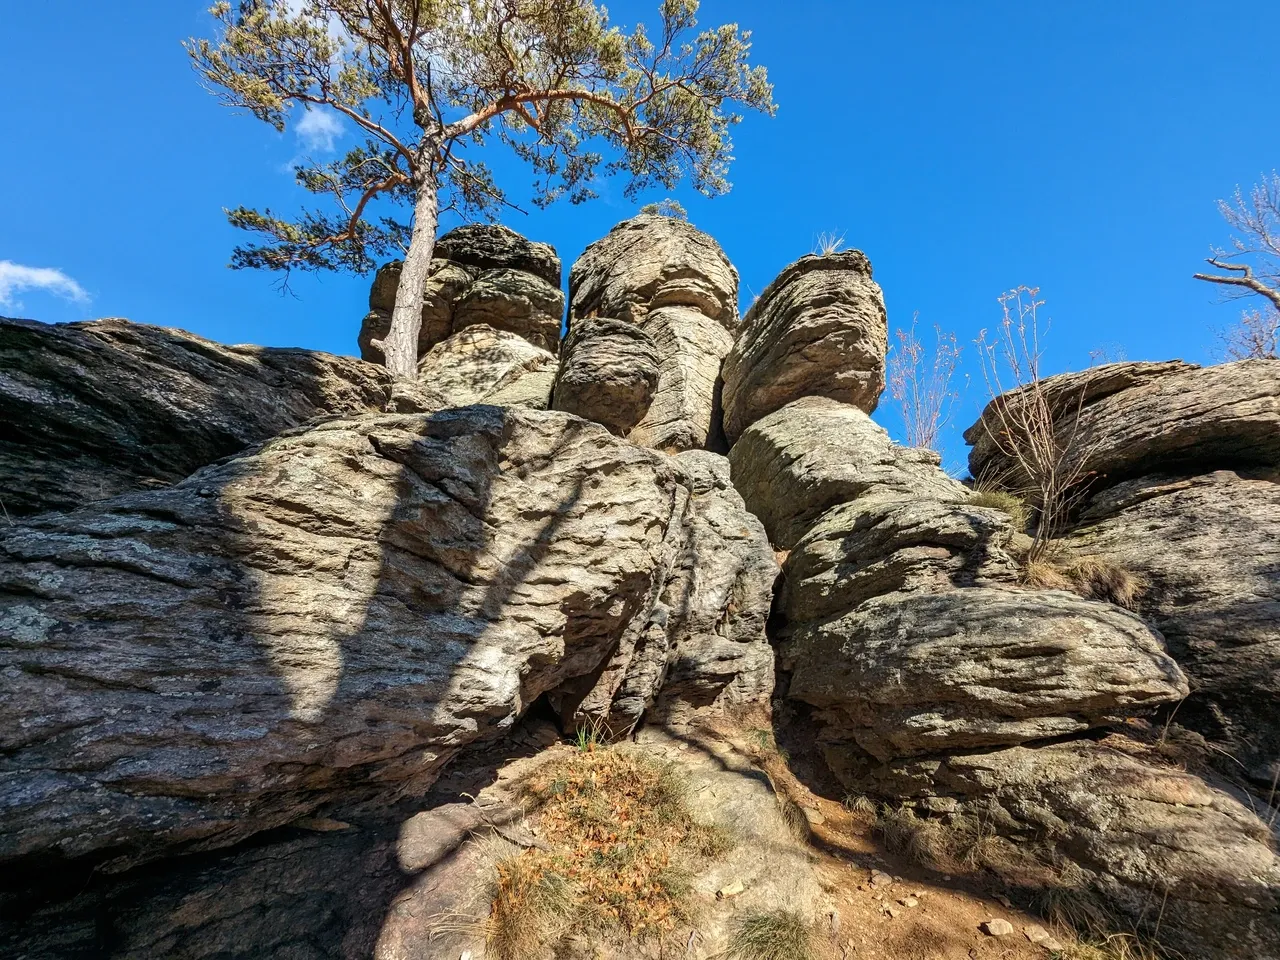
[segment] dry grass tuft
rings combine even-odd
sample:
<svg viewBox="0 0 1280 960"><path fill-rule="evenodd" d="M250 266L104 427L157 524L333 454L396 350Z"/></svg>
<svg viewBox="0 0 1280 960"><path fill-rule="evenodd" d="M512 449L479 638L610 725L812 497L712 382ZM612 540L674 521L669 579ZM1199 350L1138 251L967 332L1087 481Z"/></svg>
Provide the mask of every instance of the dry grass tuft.
<svg viewBox="0 0 1280 960"><path fill-rule="evenodd" d="M845 233L837 234L833 231L825 231L818 234L813 252L819 256L830 256L841 251L845 243Z"/></svg>
<svg viewBox="0 0 1280 960"><path fill-rule="evenodd" d="M818 954L816 932L798 915L785 909L770 912L749 914L741 918L731 935L727 956L731 960L816 960Z"/></svg>
<svg viewBox="0 0 1280 960"><path fill-rule="evenodd" d="M1030 511L1025 501L1013 493L994 489L978 489L969 500L969 505L997 509L1010 516L1017 531L1025 532L1030 520Z"/></svg>
<svg viewBox="0 0 1280 960"><path fill-rule="evenodd" d="M1039 588L1068 590L1086 598L1108 602L1131 610L1135 609L1140 598L1150 585L1145 578L1103 557L1090 555L1067 561L1045 559L1028 561L1023 568L1022 581L1027 585Z"/></svg>
<svg viewBox="0 0 1280 960"><path fill-rule="evenodd" d="M1044 867L1038 859L1011 841L998 835L982 823L971 818L959 817L946 820L919 817L911 806L905 805L895 808L887 805L882 808L872 832L890 852L904 855L916 863L941 873L955 873L988 870L1003 878L1010 879L1030 873L1043 873Z"/></svg>
<svg viewBox="0 0 1280 960"><path fill-rule="evenodd" d="M546 944L556 940L562 935L574 915L578 893L564 876L546 869L533 859L521 854L497 863L497 876L491 887L492 906L486 929L486 941L490 952L503 960L535 956Z"/></svg>
<svg viewBox="0 0 1280 960"><path fill-rule="evenodd" d="M663 934L689 918L690 878L698 862L719 856L733 845L725 830L694 820L686 801L686 785L675 768L622 748L591 745L537 772L527 785L530 797L540 805L537 817L538 834L547 848L527 850L499 865L488 930L489 950L500 960L526 958L551 945L568 932L618 933L635 939Z"/></svg>
<svg viewBox="0 0 1280 960"><path fill-rule="evenodd" d="M874 817L878 813L878 808L875 802L865 795L849 793L841 803L850 813L870 816Z"/></svg>

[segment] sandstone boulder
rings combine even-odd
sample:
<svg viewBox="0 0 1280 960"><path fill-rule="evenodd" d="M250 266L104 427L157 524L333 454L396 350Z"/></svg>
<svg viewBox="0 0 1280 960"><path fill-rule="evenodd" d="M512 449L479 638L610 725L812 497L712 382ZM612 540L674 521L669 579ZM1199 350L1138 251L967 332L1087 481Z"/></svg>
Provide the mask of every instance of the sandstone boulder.
<svg viewBox="0 0 1280 960"><path fill-rule="evenodd" d="M673 452L723 447L720 441L719 380L721 361L732 345L732 335L721 323L689 307L674 306L653 308L644 318L643 329L653 338L659 360L658 383L647 414L628 436L633 442L655 449Z"/></svg>
<svg viewBox="0 0 1280 960"><path fill-rule="evenodd" d="M136 493L65 515L49 514L0 530L0 805L5 812L0 861L20 874L25 864L84 857L120 866L183 849L222 846L302 817L329 801L375 796L383 803L427 788L447 760L473 740L505 730L534 699L612 669L628 678L617 652L640 649L672 622L681 596L696 615L667 648L681 651L710 620L700 572L682 574L734 500L697 504L704 483L674 459L611 438L601 427L563 414L477 406L424 415L373 415L300 429L161 491ZM728 599L712 631L732 642L765 649L759 611L767 607L757 534L744 513L720 539L742 541L740 575L727 548L710 588ZM697 690L704 699L733 678L715 674L716 653ZM593 715L605 720L615 699L601 697ZM750 610L750 624L737 624L737 609Z"/></svg>
<svg viewBox="0 0 1280 960"><path fill-rule="evenodd" d="M839 616L876 597L899 592L940 591L953 588L1016 583L1020 570L1013 548L1014 533L1008 516L997 510L932 499L903 499L871 493L825 512L787 556L779 606L789 624L795 625Z"/></svg>
<svg viewBox="0 0 1280 960"><path fill-rule="evenodd" d="M520 335L538 347L555 352L565 305L560 285L561 266L552 247L530 241L500 225L472 224L453 229L438 240L425 293L419 337L419 356L425 355L433 346L466 327L481 324ZM370 291L370 312L365 318L358 338L362 357L370 362L383 363L383 353L375 344L387 335L400 274L401 261L392 261L378 270Z"/></svg>
<svg viewBox="0 0 1280 960"><path fill-rule="evenodd" d="M647 413L659 380L658 356L652 338L638 327L622 321L599 318L577 320L570 329L562 350L563 357L555 385L552 404L555 408L601 423L615 434L625 436Z"/></svg>
<svg viewBox="0 0 1280 960"><path fill-rule="evenodd" d="M882 292L872 278L871 262L858 250L824 256L808 255L787 268L764 292L748 312L724 364L724 430L731 444L753 423L800 397L819 396L854 405L869 413L875 409L884 388L888 329Z"/></svg>
<svg viewBox="0 0 1280 960"><path fill-rule="evenodd" d="M570 270L570 324L583 317L602 316L638 323L653 309L666 306L690 307L732 331L737 325L738 273L716 241L686 221L654 214L642 214L617 225L607 236L589 246Z"/></svg>
<svg viewBox="0 0 1280 960"><path fill-rule="evenodd" d="M485 403L546 409L549 403L551 386L557 367L557 360L551 353L534 346L521 336L482 325L464 328L437 344L420 360L418 365L420 389L439 408Z"/></svg>
<svg viewBox="0 0 1280 960"><path fill-rule="evenodd" d="M1280 478L1273 474L1250 477L1226 470L1193 477L1147 477L1117 485L1095 498L1067 542L1077 554L1101 556L1143 577L1148 584L1139 602L1139 611L1163 632L1172 654L1191 679L1193 693L1174 715L1178 723L1197 730L1215 744L1233 776L1244 771L1266 789L1280 774Z"/></svg>
<svg viewBox="0 0 1280 960"><path fill-rule="evenodd" d="M783 649L783 659L795 664L788 695L822 709L823 739L851 739L871 755L881 760L1010 744L1075 734L1186 696L1186 680L1156 635L1136 615L1062 592L975 587L935 593L894 593L868 600L841 618L798 628Z"/></svg>
<svg viewBox="0 0 1280 960"><path fill-rule="evenodd" d="M941 472L937 455L929 451L899 447L862 409L824 397L805 397L764 417L747 429L729 453L734 484L750 511L762 520L771 540L778 548L791 549L825 510L874 491L878 496L960 502L970 497L967 489Z"/></svg>
<svg viewBox="0 0 1280 960"><path fill-rule="evenodd" d="M1045 379L1044 388L1063 446L1073 451L1086 472L1095 475L1095 485L1109 485L1130 478L1176 468L1184 472L1208 472L1221 468L1280 466L1280 364L1265 360L1245 360L1204 368L1180 362L1114 364ZM1011 458L991 439L1001 431L998 406L1022 403L1026 393L1013 392L989 403L980 420L964 434L973 447L969 459L970 474L1017 489L1025 480Z"/></svg>
<svg viewBox="0 0 1280 960"><path fill-rule="evenodd" d="M114 319L59 325L0 318L0 499L11 518L46 510L66 510L135 489L175 483L201 467L317 417L380 411L390 400L390 378L384 368L350 358L297 349L225 346L185 332Z"/></svg>
<svg viewBox="0 0 1280 960"><path fill-rule="evenodd" d="M1269 828L1236 799L1182 770L1149 762L1120 749L1124 739L1112 737L1100 744L1083 740L1032 748L1020 746L994 752L906 762L878 770L877 775L891 795L958 798L963 805L951 828L968 821L977 829L1017 838L1043 861L1054 865L1040 892L1060 899L1090 895L1110 912L1126 916L1144 932L1183 956L1262 960L1280 959L1280 868ZM1012 872L1005 880L1034 887L1038 884Z"/></svg>

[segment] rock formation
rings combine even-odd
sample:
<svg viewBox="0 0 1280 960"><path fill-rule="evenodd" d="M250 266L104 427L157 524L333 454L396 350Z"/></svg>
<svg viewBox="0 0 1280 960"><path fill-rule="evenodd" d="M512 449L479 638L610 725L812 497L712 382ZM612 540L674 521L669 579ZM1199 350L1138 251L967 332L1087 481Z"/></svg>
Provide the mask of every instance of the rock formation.
<svg viewBox="0 0 1280 960"><path fill-rule="evenodd" d="M569 330L582 321L597 317L626 322L642 329L653 341L658 363L658 382L646 415L628 432L629 439L641 445L670 452L715 447L719 444L718 382L721 362L732 343L732 332L737 326L738 274L716 242L683 220L646 213L618 225L607 236L588 247L570 271Z"/></svg>
<svg viewBox="0 0 1280 960"><path fill-rule="evenodd" d="M366 413L383 409L390 396L390 377L381 366L307 350L221 345L179 330L143 325L117 319L58 325L0 318L0 499L11 518L50 509L68 510L131 490L175 483L201 467L317 417Z"/></svg>
<svg viewBox="0 0 1280 960"><path fill-rule="evenodd" d="M789 550L827 509L871 492L895 491L903 498L962 500L968 498L968 490L938 469L939 457L930 451L905 449L892 444L886 432L857 407L824 398L811 397L798 400L756 422L734 445L730 453L734 482L752 513L761 518L773 544Z"/></svg>
<svg viewBox="0 0 1280 960"><path fill-rule="evenodd" d="M466 328L435 345L420 359L418 367L418 389L430 410L481 403L544 409L548 407L557 368L556 357L517 335L481 324Z"/></svg>
<svg viewBox="0 0 1280 960"><path fill-rule="evenodd" d="M1171 651L1192 681L1192 695L1172 716L1209 739L1229 776L1245 774L1266 788L1280 775L1280 513L1280 367L1269 361L1242 361L1205 368L1179 362L1114 364L1045 380L1060 437L1078 434L1083 440L1066 448L1090 471L1089 497L1064 544L1075 556L1098 556L1140 576L1148 583L1137 608L1167 637ZM1018 473L991 441L981 421L965 434L975 445L970 457L971 471L1017 486Z"/></svg>
<svg viewBox="0 0 1280 960"><path fill-rule="evenodd" d="M480 324L519 335L534 345L554 353L557 348L564 309L560 262L551 246L529 241L504 226L479 224L462 226L440 237L426 287L419 340L419 356L425 356L433 346L461 330ZM362 357L369 362L383 363L383 353L375 344L388 334L401 263L395 260L379 269L370 291L370 312L365 318L358 338Z"/></svg>
<svg viewBox="0 0 1280 960"><path fill-rule="evenodd" d="M1103 556L1144 578L1147 584L1139 609L1165 634L1171 653L1194 680L1193 694L1173 715L1178 723L1195 729L1232 756L1231 774L1243 772L1267 789L1280 771L1280 475L1249 477L1228 470L1187 477L1152 476L1122 483L1095 497L1067 542L1076 554Z"/></svg>
<svg viewBox="0 0 1280 960"><path fill-rule="evenodd" d="M136 493L68 514L48 514L0 532L0 746L4 754L0 804L6 812L0 860L9 864L95 856L122 866L181 848L222 846L292 820L341 797L375 794L385 801L426 789L447 760L472 740L504 730L544 692L578 717L634 722L657 698L670 661L698 706L711 702L745 670L744 690L766 689L772 666L762 631L774 564L760 529L700 463L691 465L612 439L601 428L562 414L479 406L424 416L374 415L301 429L162 491Z"/></svg>
<svg viewBox="0 0 1280 960"><path fill-rule="evenodd" d="M1268 845L1266 827L1238 801L1191 775L1095 743L1095 731L1185 698L1189 684L1159 634L1132 612L1066 592L1023 587L1020 574L1022 546L1011 517L994 508L972 506L969 492L940 471L935 456L895 446L859 408L820 396L794 400L746 428L730 453L734 479L749 509L761 517L775 545L787 548L776 628L781 684L804 730L846 789L918 806L921 828L959 837L998 833L1052 865L1029 880L1008 863L992 865L1009 882L1099 897L1140 924L1154 884L1167 899L1162 942L1193 950L1220 939L1225 924L1246 931L1222 956L1258 957L1279 931L1273 906L1280 862ZM1182 828L1201 832L1154 857L1147 849L1155 839Z"/></svg>
<svg viewBox="0 0 1280 960"><path fill-rule="evenodd" d="M1186 467L1274 467L1280 463L1280 371L1273 362L1262 360L1247 360L1204 368L1176 361L1165 363L1120 362L1043 380L1062 445L1081 461L1083 470L1109 485L1134 477ZM989 404L978 423L965 432L965 440L973 446L969 459L970 474L1017 489L1023 483L1016 467L991 440L993 428L998 434L993 404ZM1021 395L1015 391L993 402L1017 404ZM1080 439L1070 444L1066 438L1077 433Z"/></svg>
<svg viewBox="0 0 1280 960"><path fill-rule="evenodd" d="M888 328L882 292L872 278L871 263L860 250L823 256L807 255L781 272L750 309L724 365L724 430L731 443L751 424L800 397L823 396L873 411L884 388Z"/></svg>
<svg viewBox="0 0 1280 960"><path fill-rule="evenodd" d="M1057 897L1068 901L1092 890L1102 895L1112 913L1144 921L1143 930L1158 929L1159 942L1187 957L1276 958L1280 931L1280 869L1268 828L1240 801L1175 767L1141 760L1120 736L1102 742L1079 741L893 764L876 772L884 791L908 798L962 800L970 811L968 827L1018 838L1029 851L1043 846L1044 838L1055 838L1055 850L1067 852L1069 868L1053 878ZM1034 875L1034 863L1022 869Z"/></svg>
<svg viewBox="0 0 1280 960"><path fill-rule="evenodd" d="M553 407L601 423L615 434L625 436L643 419L649 408L659 380L659 360L653 339L641 329L629 323L601 318L585 318L575 322L563 344L561 366L554 386Z"/></svg>
<svg viewBox="0 0 1280 960"><path fill-rule="evenodd" d="M438 941L437 910L483 922L490 910L462 893L490 875L486 842L538 847L538 836L509 829L520 796L508 750L583 732L645 741L683 761L724 821L747 820L744 845L695 882L721 918L705 941L721 944L741 906L792 901L811 923L822 899L802 841L824 816L775 795L779 772L878 800L916 844L993 871L1020 896L1098 904L1186 955L1280 960L1280 864L1263 811L1280 753L1280 364L1245 362L1204 369L1181 363L1110 365L1045 383L1058 428L1089 479L1060 549L1142 580L1136 610L1029 583L1026 536L1009 515L941 471L937 454L899 447L869 418L883 386L887 331L882 297L861 252L804 258L783 271L738 326L736 272L714 240L680 220L642 214L590 246L572 269L568 335L561 345L560 265L552 249L498 227L464 227L443 237L427 288L418 382L393 384L380 365L303 351L220 346L180 332L111 321L57 327L0 321L0 605L0 953L43 958L65 955L284 957L466 955L468 935ZM805 751L792 772L754 765L722 724L764 722L772 704L774 731ZM973 474L1017 488L1017 471L990 440L995 404L971 431ZM370 358L394 296L397 264L377 276L360 346ZM1236 783L1225 787L1199 755L1151 734L1160 710L1171 738L1198 730Z"/></svg>

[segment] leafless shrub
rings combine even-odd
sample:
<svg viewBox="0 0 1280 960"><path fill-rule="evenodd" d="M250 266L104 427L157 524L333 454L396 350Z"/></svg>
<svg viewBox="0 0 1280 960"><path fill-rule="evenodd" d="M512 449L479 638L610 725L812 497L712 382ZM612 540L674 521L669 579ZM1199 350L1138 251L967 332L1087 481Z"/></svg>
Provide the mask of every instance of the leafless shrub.
<svg viewBox="0 0 1280 960"><path fill-rule="evenodd" d="M1233 231L1229 249L1216 248L1206 261L1220 273L1196 273L1195 278L1223 286L1226 300L1260 297L1269 302L1264 308L1245 311L1239 324L1219 334L1229 359L1261 358L1274 359L1280 356L1280 207L1280 174L1274 171L1250 189L1248 195L1238 186L1231 199L1218 201L1219 211Z"/></svg>
<svg viewBox="0 0 1280 960"><path fill-rule="evenodd" d="M888 385L891 396L899 406L904 426L905 439L908 446L937 450L939 433L950 420L958 396L951 387L961 352L954 334L944 333L940 326L935 326L936 344L931 356L916 334L918 316L916 312L909 329L895 331L896 343L891 347L888 358Z"/></svg>
<svg viewBox="0 0 1280 960"><path fill-rule="evenodd" d="M1002 321L991 335L983 329L977 341L983 374L991 402L980 421L993 444L1014 469L1025 489L1012 490L1031 504L1037 513L1034 539L1028 560L1041 560L1051 541L1060 534L1088 479L1088 455L1093 442L1081 425L1085 393L1083 384L1078 392L1049 389L1041 374L1042 340L1050 325L1039 315L1045 301L1038 299L1039 288L1021 286L1001 295ZM1005 478L982 477L984 483L1008 490L1009 481Z"/></svg>
<svg viewBox="0 0 1280 960"><path fill-rule="evenodd" d="M1269 306L1262 309L1245 310L1237 324L1219 332L1223 353L1228 360L1254 359L1280 359L1280 311Z"/></svg>

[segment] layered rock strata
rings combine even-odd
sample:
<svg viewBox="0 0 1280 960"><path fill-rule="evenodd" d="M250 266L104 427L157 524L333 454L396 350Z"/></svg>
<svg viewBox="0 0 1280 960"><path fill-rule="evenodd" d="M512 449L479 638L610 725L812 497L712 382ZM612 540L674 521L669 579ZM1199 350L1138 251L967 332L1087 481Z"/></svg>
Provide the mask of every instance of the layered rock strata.
<svg viewBox="0 0 1280 960"><path fill-rule="evenodd" d="M872 278L871 263L860 250L822 256L808 255L787 268L766 289L747 314L733 346L724 361L724 431L732 444L749 425L795 400L807 396L826 397L873 412L885 385L885 361L888 333L883 294Z"/></svg>
<svg viewBox="0 0 1280 960"><path fill-rule="evenodd" d="M627 322L588 317L575 322L562 347L563 356L554 388L553 407L598 422L615 434L625 436L642 420L648 411L659 382L659 359L653 339L641 329Z"/></svg>
<svg viewBox="0 0 1280 960"><path fill-rule="evenodd" d="M738 274L717 243L685 221L646 213L618 225L607 236L588 247L570 271L569 330L595 317L619 321L638 327L652 340L658 362L658 381L645 415L629 430L629 439L641 445L673 453L685 450L717 447L720 443L719 386L720 364L730 347L737 324Z"/></svg>
<svg viewBox="0 0 1280 960"><path fill-rule="evenodd" d="M384 368L353 359L305 350L222 345L176 329L137 324L120 319L58 325L0 318L0 498L10 518L52 509L67 510L132 490L174 484L201 467L318 417L381 411L391 397L391 380Z"/></svg>
<svg viewBox="0 0 1280 960"><path fill-rule="evenodd" d="M1172 716L1208 739L1225 773L1235 778L1243 773L1266 790L1280 775L1280 567L1280 473L1280 363L1252 359L1205 368L1179 362L1114 364L1043 381L1063 449L1087 473L1089 495L1063 545L1074 556L1099 558L1140 577L1146 583L1136 608L1168 638L1170 649L1191 680L1192 694ZM998 405L1025 402L1018 392L993 402L966 435L972 444L970 471L1015 490L1023 481L1013 463L990 437Z"/></svg>
<svg viewBox="0 0 1280 960"><path fill-rule="evenodd" d="M565 302L561 287L561 264L552 246L530 241L504 226L479 224L459 227L438 239L424 297L418 352L420 357L455 333L477 324L519 335L537 347L554 352L558 345ZM378 344L390 330L390 318L400 277L400 261L392 261L377 271L369 296L370 313L364 319L358 339L362 358L373 363L385 362Z"/></svg>
<svg viewBox="0 0 1280 960"><path fill-rule="evenodd" d="M611 438L602 428L563 414L477 406L424 415L379 415L335 421L287 434L244 456L212 466L173 487L0 529L0 808L6 810L0 860L20 871L23 864L78 858L107 859L115 868L182 849L222 846L306 815L328 801L376 795L381 803L426 789L448 759L473 740L505 730L537 697L548 693L569 718L633 724L658 698L668 671L682 677L673 699L696 706L770 687L771 662L763 632L774 563L761 529L704 463L689 465Z"/></svg>

